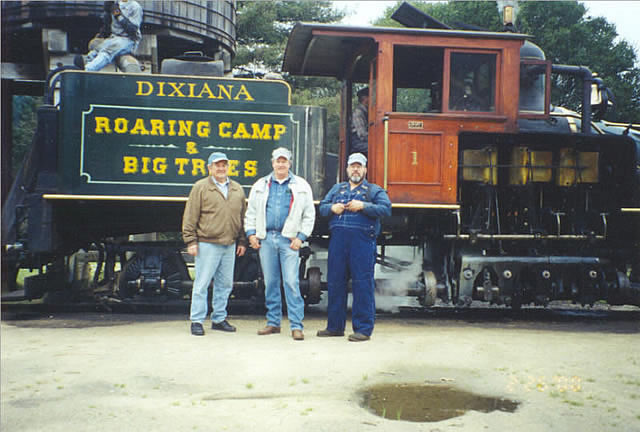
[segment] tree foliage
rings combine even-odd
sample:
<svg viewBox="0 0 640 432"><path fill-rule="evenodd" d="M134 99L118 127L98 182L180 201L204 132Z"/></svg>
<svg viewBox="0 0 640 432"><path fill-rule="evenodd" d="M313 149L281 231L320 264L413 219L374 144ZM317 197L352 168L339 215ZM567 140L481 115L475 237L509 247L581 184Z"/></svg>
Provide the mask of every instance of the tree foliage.
<svg viewBox="0 0 640 432"><path fill-rule="evenodd" d="M520 31L534 36L534 42L544 50L548 59L557 64L583 65L599 75L615 95L616 110L607 114L606 119L614 121L627 121L640 122L640 69L633 67L637 60L636 53L627 41L618 39L615 26L602 17L591 17L586 14L585 6L579 2L524 2L520 9L518 25ZM554 77L555 88L551 98L554 103L575 109L579 109L582 84L573 80L568 80L561 77Z"/></svg>
<svg viewBox="0 0 640 432"><path fill-rule="evenodd" d="M250 74L259 75L269 72L280 72L288 36L295 23L301 21L307 21L327 23L339 21L345 14L334 9L330 1L239 1L237 11L237 37L238 49L233 63L235 68Z"/></svg>
<svg viewBox="0 0 640 432"><path fill-rule="evenodd" d="M237 24L237 34L238 48L234 64L235 71L248 76L261 76L269 72L280 73L287 41L290 32L296 22L319 22L324 23L340 21L345 13L334 9L330 1L239 1L238 5ZM296 105L312 105L325 107L327 111L327 141L330 151L337 151L340 107L340 84L337 80L330 78L302 77L285 75L284 79L293 87L292 103Z"/></svg>

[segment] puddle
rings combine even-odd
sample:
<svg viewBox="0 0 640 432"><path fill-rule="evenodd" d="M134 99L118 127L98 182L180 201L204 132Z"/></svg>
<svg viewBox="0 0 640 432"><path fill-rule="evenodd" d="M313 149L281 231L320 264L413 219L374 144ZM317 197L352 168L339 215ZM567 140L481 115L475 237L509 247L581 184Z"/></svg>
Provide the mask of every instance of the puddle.
<svg viewBox="0 0 640 432"><path fill-rule="evenodd" d="M420 422L436 422L463 415L468 411L492 412L493 411L513 412L518 408L519 402L501 398L484 396L441 385L393 384L385 384L368 388L364 392L364 407L368 408L376 414L387 419Z"/></svg>

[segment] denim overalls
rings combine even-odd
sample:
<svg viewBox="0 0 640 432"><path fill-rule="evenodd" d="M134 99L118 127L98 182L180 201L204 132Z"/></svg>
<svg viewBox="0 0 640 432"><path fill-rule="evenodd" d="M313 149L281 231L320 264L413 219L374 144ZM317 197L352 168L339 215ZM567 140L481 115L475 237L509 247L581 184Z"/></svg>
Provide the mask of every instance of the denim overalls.
<svg viewBox="0 0 640 432"><path fill-rule="evenodd" d="M327 329L336 332L344 331L346 321L347 301L347 279L351 277L353 298L352 313L352 324L354 332L370 336L373 330L375 317L374 280L374 270L376 255L376 239L380 229L380 217L391 214L391 204L384 190L378 186L365 181L352 190L348 182L335 185L320 205L320 212L324 215L332 214L329 224L331 232L328 259L328 292L329 296ZM365 202L365 210L354 212L345 210L340 216L329 212L333 203L347 203L353 199Z"/></svg>

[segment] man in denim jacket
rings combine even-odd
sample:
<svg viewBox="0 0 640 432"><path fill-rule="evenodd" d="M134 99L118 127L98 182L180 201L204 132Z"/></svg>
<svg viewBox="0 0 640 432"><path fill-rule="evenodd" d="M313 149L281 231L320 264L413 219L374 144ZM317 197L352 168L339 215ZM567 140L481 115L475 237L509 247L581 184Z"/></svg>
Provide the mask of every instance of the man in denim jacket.
<svg viewBox="0 0 640 432"><path fill-rule="evenodd" d="M352 325L354 333L349 336L349 340L355 342L369 340L373 331L375 315L374 282L374 269L376 257L376 239L380 231L380 218L391 215L391 203L384 189L365 180L367 159L362 153L354 153L349 156L347 172L350 181L334 185L320 204L319 211L322 216L331 216L329 226L331 234L328 257L328 321L326 329L318 331L317 337L343 336L346 322L347 300L347 277L351 275L353 300L352 307Z"/></svg>
<svg viewBox="0 0 640 432"><path fill-rule="evenodd" d="M272 154L273 172L257 181L252 187L249 195L248 206L245 217L245 229L251 247L259 252L265 284L265 295L267 326L257 333L263 335L280 333L280 324L282 316L282 303L280 291L280 281L282 276L290 326L294 340L303 340L304 301L299 288L299 251L303 243L312 232L315 220L315 209L310 185L302 178L291 173L291 151L282 147L274 150Z"/></svg>

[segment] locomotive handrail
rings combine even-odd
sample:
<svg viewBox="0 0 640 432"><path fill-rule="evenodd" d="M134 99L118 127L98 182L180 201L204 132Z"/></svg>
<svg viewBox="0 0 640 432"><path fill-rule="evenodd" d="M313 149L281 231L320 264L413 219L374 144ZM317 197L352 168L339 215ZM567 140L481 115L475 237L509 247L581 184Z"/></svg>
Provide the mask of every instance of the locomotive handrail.
<svg viewBox="0 0 640 432"><path fill-rule="evenodd" d="M389 116L387 115L383 117L384 129L384 160L383 162L384 166L384 170L383 187L386 191L388 188L388 155L389 133Z"/></svg>
<svg viewBox="0 0 640 432"><path fill-rule="evenodd" d="M446 234L442 237L446 239L457 239L466 240L470 239L491 240L594 240L592 239L601 240L605 240L605 235L574 235L570 234L556 235L521 234L460 234Z"/></svg>
<svg viewBox="0 0 640 432"><path fill-rule="evenodd" d="M433 209L452 210L456 210L460 209L460 205L456 204L428 204L416 203L418 204L410 203L392 203L392 208L405 208L428 209Z"/></svg>
<svg viewBox="0 0 640 432"><path fill-rule="evenodd" d="M43 194L43 199L52 200L116 200L125 201L132 200L155 201L186 202L188 198L186 197L173 197L151 196L112 195L81 195L59 194ZM448 210L456 210L460 209L460 204L421 203L392 203L393 208L435 209ZM318 206L320 202L319 200L314 200L314 205Z"/></svg>
<svg viewBox="0 0 640 432"><path fill-rule="evenodd" d="M80 195L58 194L43 194L43 199L52 200L104 200L127 201L132 200L157 201L187 202L188 197L173 197L151 196L138 196L116 195Z"/></svg>

